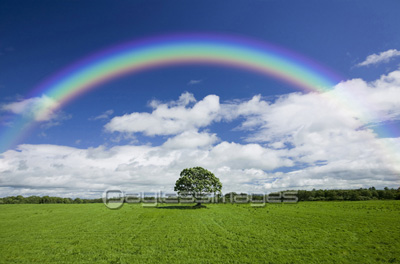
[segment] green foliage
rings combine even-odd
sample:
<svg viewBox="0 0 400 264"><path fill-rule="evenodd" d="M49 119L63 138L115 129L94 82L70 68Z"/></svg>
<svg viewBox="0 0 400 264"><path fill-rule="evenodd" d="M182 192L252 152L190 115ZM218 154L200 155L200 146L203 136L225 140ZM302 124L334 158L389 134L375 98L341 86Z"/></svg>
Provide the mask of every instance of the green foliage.
<svg viewBox="0 0 400 264"><path fill-rule="evenodd" d="M375 200L391 200L395 199L400 200L400 188L396 189L392 188L392 189L385 187L384 190L376 190L375 187L372 187L367 189L359 188L361 189L345 190L316 190L314 189L311 191L302 190L298 191L298 197L299 201L343 201L341 200L350 201Z"/></svg>
<svg viewBox="0 0 400 264"><path fill-rule="evenodd" d="M1 198L0 204L54 204L61 204L82 203L103 203L102 199L101 198L95 199L85 199L75 198L77 199L73 200L70 198L53 197L47 196L40 197L38 196L34 196L24 197L20 195L18 196L12 196Z"/></svg>
<svg viewBox="0 0 400 264"><path fill-rule="evenodd" d="M184 169L180 174L180 178L176 182L174 189L179 194L185 193L183 194L195 196L196 194L200 196L206 193L221 193L222 185L220 181L214 174L207 170L201 167L193 167L195 168Z"/></svg>
<svg viewBox="0 0 400 264"><path fill-rule="evenodd" d="M268 204L263 208L253 208L247 204L209 204L205 210L181 210L192 207L175 205L164 205L160 208L145 208L136 204L127 204L119 210L110 210L101 204L68 204L9 205L5 204L0 206L0 263L366 263L400 263L400 201L385 201L372 200L349 202L308 202L293 204Z"/></svg>

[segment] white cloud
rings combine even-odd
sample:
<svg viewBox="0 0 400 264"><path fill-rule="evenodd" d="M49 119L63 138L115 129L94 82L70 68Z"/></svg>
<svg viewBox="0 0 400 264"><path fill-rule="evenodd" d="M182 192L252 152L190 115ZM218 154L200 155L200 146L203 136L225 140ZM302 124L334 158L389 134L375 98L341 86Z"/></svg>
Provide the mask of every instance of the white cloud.
<svg viewBox="0 0 400 264"><path fill-rule="evenodd" d="M51 192L56 189L63 193L67 193L73 190L80 193L85 192L103 192L108 186L122 185L126 190L137 191L172 191L174 184L183 168L197 166L202 166L214 172L227 187L238 188L243 183L264 179L267 175L262 168L272 169L283 164L279 159L279 154L254 144L245 145L223 142L214 147L198 149L199 144L178 149L171 147L171 141L164 146L159 147L143 146L120 146L107 149L102 145L96 148L82 149L52 145L21 145L18 151L10 150L2 154L0 161L0 188L22 188L40 191L47 190ZM193 141L201 142L205 135L203 134L191 135ZM213 141L215 135L207 135Z"/></svg>
<svg viewBox="0 0 400 264"><path fill-rule="evenodd" d="M281 96L273 103L261 100L261 96L254 96L250 101L243 101L221 104L221 115L226 119L231 120L241 116L246 118L240 127L244 129L254 129L259 127L263 130L268 131L267 141L273 139L275 134L279 137L297 132L297 131L307 129L307 132L319 131L325 129L338 129L347 128L351 130L355 130L366 125L372 125L384 122L400 120L400 71L395 71L386 75L382 75L379 79L371 82L367 82L361 79L353 79L336 85L332 90L321 95L316 93L300 94L302 93L293 93Z"/></svg>
<svg viewBox="0 0 400 264"><path fill-rule="evenodd" d="M156 99L154 99L149 102L149 106L154 109L158 108L160 106L176 107L179 106L184 107L189 105L189 104L197 102L197 101L192 93L187 92L183 92L179 97L178 100L174 101L171 101L164 103Z"/></svg>
<svg viewBox="0 0 400 264"><path fill-rule="evenodd" d="M30 98L23 100L2 105L0 110L6 111L25 116L39 122L44 121L48 121L57 118L57 114L53 111L58 107L59 103L54 100L46 95L42 95L41 97L36 97Z"/></svg>
<svg viewBox="0 0 400 264"><path fill-rule="evenodd" d="M362 62L356 65L358 66L358 67L371 65L373 64L377 64L385 62L387 62L391 59L395 57L400 56L400 51L399 51L395 49L391 49L386 51L385 51L378 54L374 54L367 56L367 58Z"/></svg>
<svg viewBox="0 0 400 264"><path fill-rule="evenodd" d="M233 118L239 115L237 110L244 106L250 110L241 115L244 120L239 128L253 131L251 135L247 137L247 141L257 143L266 143L272 149L288 149L288 155L295 162L309 166L317 165L322 161L330 164L339 160L349 162L365 157L373 158L374 156L387 155L387 147L382 146L382 142L376 138L375 132L367 128L386 122L400 120L400 71L395 71L372 82L368 82L358 79L351 80L337 85L333 90L322 95L311 93L306 94L294 93L280 97L273 103L262 102L256 97L249 101L229 105L230 113L234 113ZM393 151L389 154L396 160L400 161L399 151ZM386 166L398 171L398 166L393 162ZM225 107L222 103L221 110Z"/></svg>
<svg viewBox="0 0 400 264"><path fill-rule="evenodd" d="M170 149L197 148L195 147L207 147L211 146L219 140L216 134L212 134L206 133L204 132L200 133L196 131L185 131L185 132L167 140L163 145L165 148Z"/></svg>
<svg viewBox="0 0 400 264"><path fill-rule="evenodd" d="M184 131L196 129L210 125L216 117L218 113L220 105L218 96L214 95L208 95L202 100L194 104L193 107L188 107L188 103L195 102L193 95L188 93L183 93L177 102L161 103L153 101L149 104L155 109L150 113L139 113L137 112L112 118L110 122L105 125L105 129L110 132L135 133L139 132L148 136L161 135L175 135L184 132Z"/></svg>
<svg viewBox="0 0 400 264"><path fill-rule="evenodd" d="M192 103L196 102L194 95L188 92L185 92L181 94L178 100L178 101L172 103L172 106L176 105L177 106L186 106Z"/></svg>
<svg viewBox="0 0 400 264"><path fill-rule="evenodd" d="M265 183L264 187L268 189L280 190L285 189L310 189L314 188L318 189L335 188L345 189L354 188L364 188L370 186L374 186L380 188L387 186L397 188L400 184L399 174L400 166L396 164L396 167L388 166L387 161L379 158L379 154L369 153L365 153L357 159L348 160L344 159L339 159L320 166L312 166L299 170L288 173L282 173L276 174L274 180L269 182ZM389 141L397 147L400 147L400 139L381 139L381 141Z"/></svg>
<svg viewBox="0 0 400 264"><path fill-rule="evenodd" d="M353 112L353 117L358 118L365 123L371 124L399 120L400 118L400 71L394 71L386 75L382 75L378 80L370 82L366 82L360 79L354 79L338 84L332 94L337 97L347 97L346 104L350 105L355 104L356 111ZM352 96L348 96L350 93Z"/></svg>
<svg viewBox="0 0 400 264"><path fill-rule="evenodd" d="M249 169L272 170L281 167L290 167L294 165L292 161L285 157L288 152L281 150L276 150L265 148L257 144L248 144L244 145L236 143L222 142L211 149L209 157L209 165L220 167L227 166L234 169Z"/></svg>
<svg viewBox="0 0 400 264"><path fill-rule="evenodd" d="M286 189L302 189L321 188L398 187L400 183L400 138L380 138L363 123L378 124L383 121L399 120L400 104L400 71L395 71L372 82L366 82L360 79L350 80L337 85L332 91L321 95L314 93L304 94L294 93L281 96L273 101L267 101L258 95L248 100L237 100L219 103L219 96L210 95L197 102L191 93L185 93L176 101L163 103L156 101L150 102L154 110L150 113L134 113L114 118L105 126L110 130L129 134L140 132L146 135L170 135L161 146L132 145L107 148L103 146L85 149L51 145L21 145L18 151L10 150L0 155L0 190L3 195L27 193L69 195L73 193L88 196L98 195L110 186L120 185L129 191L171 191L181 170L188 167L201 166L208 169L221 179L224 192L235 191L272 191ZM222 136L207 130L213 122L228 122L240 119L239 129L247 133L247 144L225 141Z"/></svg>
<svg viewBox="0 0 400 264"><path fill-rule="evenodd" d="M256 126L260 122L251 118L255 117L259 117L263 113L267 111L270 105L270 103L266 101L261 100L261 95L256 95L251 99L247 101L242 100L238 100L221 104L220 117L224 120L231 121L241 116L245 116L248 118L244 124L243 122L243 127L247 127Z"/></svg>
<svg viewBox="0 0 400 264"><path fill-rule="evenodd" d="M91 119L94 120L105 119L109 119L110 117L114 112L115 111L111 109L109 110L108 110L97 116Z"/></svg>
<svg viewBox="0 0 400 264"><path fill-rule="evenodd" d="M204 80L199 79L201 80L190 80L188 83L188 85L194 85L199 84Z"/></svg>
<svg viewBox="0 0 400 264"><path fill-rule="evenodd" d="M263 191L267 192L292 188L343 188L372 186L379 187L400 185L398 174L393 174L393 168L384 158L370 150L358 151L350 160L348 155L342 158L338 157L322 165L311 166L288 173L270 171L285 166L292 166L294 162L285 155L293 155L287 150L276 150L260 146L259 144L246 144L224 142L205 148L192 147L180 148L141 146L119 146L108 149L103 146L85 149L52 145L21 145L18 151L9 150L0 156L0 188L3 196L14 194L16 190L22 190L27 194L32 194L91 197L98 197L109 186L122 186L125 191L172 191L181 170L188 167L202 166L213 172L223 182L223 192L236 191ZM390 139L388 143L400 147L399 139ZM352 147L344 148L338 154L352 151ZM357 146L366 149L365 142L359 142ZM199 134L200 139L205 135ZM399 164L396 171L400 171Z"/></svg>

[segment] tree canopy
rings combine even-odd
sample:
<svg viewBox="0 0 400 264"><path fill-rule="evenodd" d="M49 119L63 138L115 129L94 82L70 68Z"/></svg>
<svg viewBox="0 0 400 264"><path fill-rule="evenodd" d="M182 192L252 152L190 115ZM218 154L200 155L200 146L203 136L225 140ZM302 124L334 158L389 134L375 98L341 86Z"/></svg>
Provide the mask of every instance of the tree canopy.
<svg viewBox="0 0 400 264"><path fill-rule="evenodd" d="M183 170L180 174L180 178L176 182L174 190L181 194L190 195L194 197L198 197L203 195L206 193L220 193L222 188L222 184L218 178L211 172L201 167L195 167L193 168L187 168Z"/></svg>

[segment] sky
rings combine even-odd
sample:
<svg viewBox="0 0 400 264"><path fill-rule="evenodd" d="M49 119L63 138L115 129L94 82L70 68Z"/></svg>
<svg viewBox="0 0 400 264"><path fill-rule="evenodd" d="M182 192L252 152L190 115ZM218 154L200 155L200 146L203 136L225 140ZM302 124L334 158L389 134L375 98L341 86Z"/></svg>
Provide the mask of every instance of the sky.
<svg viewBox="0 0 400 264"><path fill-rule="evenodd" d="M18 134L17 118L31 118L33 126L21 137L0 152L0 197L15 195L50 195L68 197L97 198L110 186L119 186L126 192L171 191L183 168L201 166L213 172L223 183L223 192L269 192L291 189L319 189L383 187L396 188L400 187L400 30L400 1L290 1L256 0L222 1L88 1L2 0L0 7L0 138L7 131ZM155 37L196 34L224 36L255 41L288 50L320 65L340 78L325 92L309 91L276 78L251 71L218 65L171 65L125 75L101 84L41 117L32 115L39 106L54 101L49 94L32 92L42 83L64 69L88 56L121 44Z"/></svg>

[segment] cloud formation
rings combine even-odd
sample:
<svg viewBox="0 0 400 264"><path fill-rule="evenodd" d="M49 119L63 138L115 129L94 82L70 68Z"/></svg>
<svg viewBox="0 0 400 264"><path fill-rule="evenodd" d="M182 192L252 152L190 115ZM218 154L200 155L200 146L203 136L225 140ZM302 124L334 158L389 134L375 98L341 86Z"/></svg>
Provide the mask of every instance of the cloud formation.
<svg viewBox="0 0 400 264"><path fill-rule="evenodd" d="M69 192L73 190L80 192L104 191L109 186L120 185L131 191L155 191L159 190L172 191L173 185L182 169L186 167L203 166L215 172L226 185L236 188L243 183L261 179L267 175L262 169L272 169L286 164L291 165L290 161L280 157L280 153L269 150L254 144L245 145L223 142L212 147L208 144L201 144L177 148L171 140L161 147L142 146L120 146L107 149L102 146L95 148L81 149L70 147L50 145L21 145L17 151L9 150L1 155L0 172L1 177L0 188L4 194L5 188L28 189L33 190L37 189L36 193L46 190L56 189L62 192ZM201 133L197 139L192 134L192 139L200 142L207 136L211 138L215 136ZM242 173L246 173L247 177L242 177Z"/></svg>
<svg viewBox="0 0 400 264"><path fill-rule="evenodd" d="M219 111L219 97L215 95L208 95L202 100L196 103L191 107L189 104L196 101L191 93L183 93L178 101L167 103L161 103L154 101L149 104L153 107L152 113L139 113L137 112L112 118L110 122L105 125L106 131L111 132L134 133L140 132L147 136L164 135L175 135L190 130L195 130L209 125L212 123Z"/></svg>
<svg viewBox="0 0 400 264"><path fill-rule="evenodd" d="M40 96L42 97L35 97L22 100L10 103L4 104L1 106L1 110L24 116L32 119L38 122L44 121L48 121L57 117L57 115L54 110L57 108L58 104L55 100L45 95Z"/></svg>
<svg viewBox="0 0 400 264"><path fill-rule="evenodd" d="M367 56L367 58L362 62L356 65L359 67L366 66L368 66L373 64L377 64L387 62L391 60L391 59L395 57L400 56L400 51L399 51L396 49L391 49L386 51L385 51L378 54L374 54Z"/></svg>
<svg viewBox="0 0 400 264"><path fill-rule="evenodd" d="M204 80L199 79L201 80L190 80L188 83L188 85L194 85L199 84Z"/></svg>
<svg viewBox="0 0 400 264"><path fill-rule="evenodd" d="M20 145L18 150L8 150L0 155L0 191L3 195L26 194L97 197L108 187L118 185L129 191L171 191L182 169L197 166L206 167L222 180L224 192L271 191L288 189L384 187L398 187L400 183L400 138L380 138L365 123L378 125L383 121L395 121L400 119L400 71L395 71L372 82L355 79L338 84L332 91L323 94L309 93L293 93L280 96L271 102L258 95L251 98L220 102L218 95L208 95L198 102L191 93L183 93L178 100L167 102L151 101L152 112L146 113L137 112L112 118L106 125L107 131L131 134L140 133L150 136L166 135L164 142L159 146L143 145L127 145L108 148L104 146L84 149L54 145ZM243 143L229 142L210 128L212 123L237 121L234 129L243 132Z"/></svg>
<svg viewBox="0 0 400 264"><path fill-rule="evenodd" d="M91 119L94 120L107 119L111 118L110 117L114 112L115 111L111 109L109 110L108 110L97 116Z"/></svg>
<svg viewBox="0 0 400 264"><path fill-rule="evenodd" d="M199 132L192 130L194 131L186 131L174 137L168 139L162 146L168 149L184 149L186 148L191 149L199 147L202 147L211 146L219 140L216 134L211 134L204 132L199 133Z"/></svg>
<svg viewBox="0 0 400 264"><path fill-rule="evenodd" d="M400 185L398 174L393 174L393 167L361 141L352 143L355 147L364 148L355 152L353 147L337 147L331 151L336 153L336 158L287 172L273 171L284 167L291 168L301 160L302 151L279 150L255 144L241 144L223 141L215 145L206 144L181 148L164 145L159 147L145 146L119 146L108 148L101 146L95 148L81 149L70 147L51 145L21 145L17 151L9 150L1 155L0 164L0 192L4 195L22 194L29 195L45 195L54 194L64 196L97 197L109 186L122 186L125 191L158 191L171 192L181 170L188 167L202 166L213 172L223 182L223 192L236 191L259 191L268 192L285 189L299 188L303 189L318 188L356 188L370 186L380 188ZM397 147L400 147L400 140L382 139L388 140ZM312 145L313 151L321 150ZM206 135L199 135L199 141ZM344 155L341 159L339 155Z"/></svg>

